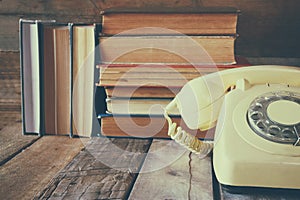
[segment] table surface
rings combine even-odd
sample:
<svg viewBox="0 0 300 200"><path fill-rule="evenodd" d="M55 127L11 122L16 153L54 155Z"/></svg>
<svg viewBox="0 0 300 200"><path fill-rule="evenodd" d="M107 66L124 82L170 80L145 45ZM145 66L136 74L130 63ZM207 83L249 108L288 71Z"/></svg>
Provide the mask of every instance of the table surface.
<svg viewBox="0 0 300 200"><path fill-rule="evenodd" d="M211 157L201 159L170 140L148 139L113 138L96 137L92 138L70 138L66 136L45 136L40 138L36 136L21 136L21 122L16 122L2 128L0 132L1 159L0 174L0 199L85 199L225 199L299 199L299 194L283 193L260 193L255 190L247 194L232 194L223 190L213 176Z"/></svg>

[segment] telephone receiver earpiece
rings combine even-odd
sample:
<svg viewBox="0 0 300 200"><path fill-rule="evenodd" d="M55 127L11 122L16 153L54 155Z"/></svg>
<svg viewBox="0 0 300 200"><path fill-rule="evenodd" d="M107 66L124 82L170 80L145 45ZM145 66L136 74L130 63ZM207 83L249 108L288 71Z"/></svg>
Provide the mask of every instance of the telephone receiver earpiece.
<svg viewBox="0 0 300 200"><path fill-rule="evenodd" d="M204 153L212 149L212 143L204 143L196 138L196 137L186 132L179 126L176 130L177 124L172 122L168 114L177 107L181 116L186 125L191 129L207 130L215 126L223 103L224 96L230 89L236 85L236 82L242 79L244 80L244 90L253 85L274 83L275 84L282 84L296 87L300 87L300 68L296 67L269 65L262 65L260 66L255 66L236 68L221 71L206 75L192 80L185 84L181 90L165 109L165 118L167 119L169 126L168 134L173 139L195 153Z"/></svg>

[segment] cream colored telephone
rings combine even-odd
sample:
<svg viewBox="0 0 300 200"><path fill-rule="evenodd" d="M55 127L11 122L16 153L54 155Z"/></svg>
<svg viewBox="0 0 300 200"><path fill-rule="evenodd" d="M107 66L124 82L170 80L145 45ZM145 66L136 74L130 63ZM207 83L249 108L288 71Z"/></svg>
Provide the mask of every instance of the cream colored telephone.
<svg viewBox="0 0 300 200"><path fill-rule="evenodd" d="M169 136L192 152L204 155L209 153L213 147L213 160L216 177L221 184L235 186L245 186L300 189L300 180L299 176L300 164L300 68L284 66L253 66L226 70L200 77L188 82L166 108L165 116L169 124ZM183 120L190 129L206 130L216 126L214 142L201 141L173 123L168 115L173 109L178 109Z"/></svg>

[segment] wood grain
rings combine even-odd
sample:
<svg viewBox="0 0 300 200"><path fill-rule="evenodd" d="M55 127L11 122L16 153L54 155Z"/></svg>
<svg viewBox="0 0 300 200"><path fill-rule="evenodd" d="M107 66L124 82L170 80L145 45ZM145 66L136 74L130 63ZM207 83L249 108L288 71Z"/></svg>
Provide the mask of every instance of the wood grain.
<svg viewBox="0 0 300 200"><path fill-rule="evenodd" d="M66 15L86 15L97 14L97 8L93 2L94 1L88 1L84 2L84 4L79 0L67 1L53 0L55 1L35 0L29 2L16 0L2 0L0 4L1 4L0 9L0 13L5 15L12 14L31 14L35 15L40 14L48 15L53 14L58 14L58 13ZM73 11L76 9L76 12Z"/></svg>
<svg viewBox="0 0 300 200"><path fill-rule="evenodd" d="M57 10L56 14L47 14L46 12L42 14L31 14L27 13L21 14L6 14L4 15L0 13L0 25L5 28L0 28L0 51L12 51L16 52L19 51L19 19L21 18L25 19L42 20L55 20L59 23L67 23L71 22L76 23L101 23L101 16L96 14L92 15L83 15L77 14L79 15L71 14L63 14L63 12L58 12ZM0 0L0 9L3 4ZM79 9L73 8L77 11Z"/></svg>
<svg viewBox="0 0 300 200"><path fill-rule="evenodd" d="M20 77L19 52L1 52L0 50L0 86L1 84L0 93L0 99L9 101L14 100L16 101L16 105L20 105L20 96L21 92ZM3 103L0 103L0 109L3 108L1 105Z"/></svg>
<svg viewBox="0 0 300 200"><path fill-rule="evenodd" d="M195 3L199 0L180 0L182 1L174 0L163 1L151 0L134 0L136 1L128 0L119 1L117 0L112 0L108 1L102 0L94 0L94 1L98 8L102 8L102 9L114 7L122 7L126 6L131 7L170 7L170 6L175 7L180 7L197 6L197 3Z"/></svg>
<svg viewBox="0 0 300 200"><path fill-rule="evenodd" d="M19 153L24 149L29 146L37 140L38 138L39 137L30 135L26 136L22 136L22 127L21 123L15 123L9 122L13 124L11 124L4 127L0 132L0 139L1 137L0 144L0 149L1 147L0 156L0 166L6 162L14 156Z"/></svg>
<svg viewBox="0 0 300 200"><path fill-rule="evenodd" d="M0 110L0 130L4 128L6 126L17 122L20 123L21 121L21 114L20 110L15 111L11 110ZM1 105L0 107L1 109ZM21 132L20 133L21 135Z"/></svg>
<svg viewBox="0 0 300 200"><path fill-rule="evenodd" d="M40 199L56 198L61 199L80 199L126 199L133 183L137 175L136 173L140 168L150 144L152 140L132 139L119 139L97 138L92 138L86 145L84 150L79 153L58 175L54 177L48 186L43 189L35 198Z"/></svg>
<svg viewBox="0 0 300 200"><path fill-rule="evenodd" d="M258 0L254 0L250 2L246 0L237 1L231 0L183 0L160 1L152 0L151 1L141 0L131 1L127 0L121 1L113 0L109 1L99 0L93 0L84 2L77 0L68 2L62 1L40 1L36 0L27 2L16 0L2 0L0 3L0 25L7 28L0 29L0 50L18 50L18 18L22 17L36 19L42 19L49 18L67 22L68 21L97 22L101 21L99 13L103 9L113 7L120 7L125 6L134 7L165 7L208 6L233 6L241 10L241 14L239 17L238 28L238 32L240 36L236 41L236 54L255 57L262 56L266 57L270 56L275 57L300 57L300 41L298 37L300 34L300 16L298 9L300 5L300 1L294 0L289 1L281 0L268 0L262 1Z"/></svg>
<svg viewBox="0 0 300 200"><path fill-rule="evenodd" d="M19 16L5 15L0 15L0 23L1 27L6 27L0 29L0 51L11 50L15 51L19 50L19 31L18 33L19 27ZM3 3L1 1L0 3L0 7L2 7Z"/></svg>
<svg viewBox="0 0 300 200"><path fill-rule="evenodd" d="M128 199L208 199L213 199L212 185L211 166L209 157L201 160L195 155L188 152L180 146L169 140L154 140L147 155L146 159L130 195Z"/></svg>
<svg viewBox="0 0 300 200"><path fill-rule="evenodd" d="M53 177L59 171L72 160L75 155L83 148L83 140L77 139L72 139L68 137L61 136L48 136L40 139L8 162L0 167L0 175L1 179L0 184L0 199L33 199L35 194L42 190ZM21 135L21 132L17 133Z"/></svg>
<svg viewBox="0 0 300 200"><path fill-rule="evenodd" d="M1 73L5 71L15 71L17 73L19 72L20 66L19 58L20 58L19 52L10 52L0 51L0 67L1 65L0 71Z"/></svg>

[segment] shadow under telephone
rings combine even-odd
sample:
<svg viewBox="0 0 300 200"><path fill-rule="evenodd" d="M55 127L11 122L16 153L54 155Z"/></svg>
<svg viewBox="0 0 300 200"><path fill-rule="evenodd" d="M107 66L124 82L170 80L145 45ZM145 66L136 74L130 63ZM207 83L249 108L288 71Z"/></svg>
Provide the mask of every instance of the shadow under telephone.
<svg viewBox="0 0 300 200"><path fill-rule="evenodd" d="M255 66L231 69L226 70L197 78L188 82L166 108L165 116L169 124L168 134L176 141L194 153L207 154L213 149L213 160L216 177L222 185L237 186L279 188L300 189L300 180L299 176L300 164L300 68L283 66L265 66ZM176 123L173 123L168 115L173 109L178 109L183 120L189 128L205 130L216 126L214 142L202 141L178 127Z"/></svg>

